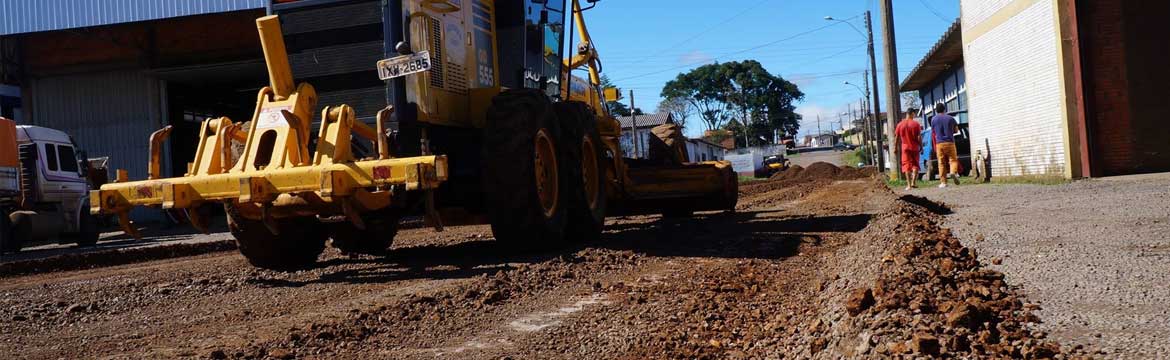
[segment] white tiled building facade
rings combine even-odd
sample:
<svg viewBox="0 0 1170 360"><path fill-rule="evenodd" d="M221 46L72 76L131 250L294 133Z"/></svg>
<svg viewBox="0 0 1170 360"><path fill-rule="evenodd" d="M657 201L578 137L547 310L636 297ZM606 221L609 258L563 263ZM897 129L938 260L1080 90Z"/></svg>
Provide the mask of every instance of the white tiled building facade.
<svg viewBox="0 0 1170 360"><path fill-rule="evenodd" d="M1058 17L1055 11L1056 0L962 0L962 25L970 119L979 119L970 123L972 151L990 148L992 170L996 176L1041 175L1065 176L1068 164L1066 114L1062 105L1064 99L1062 69L1058 32Z"/></svg>

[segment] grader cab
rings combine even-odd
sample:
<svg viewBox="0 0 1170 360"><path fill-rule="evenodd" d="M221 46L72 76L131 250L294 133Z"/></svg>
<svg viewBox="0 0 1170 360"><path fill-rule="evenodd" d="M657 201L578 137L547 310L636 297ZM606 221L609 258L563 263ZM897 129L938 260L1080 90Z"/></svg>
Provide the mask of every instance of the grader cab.
<svg viewBox="0 0 1170 360"><path fill-rule="evenodd" d="M650 159L628 159L621 146L622 129L604 106L599 83L600 61L590 39L579 0L542 1L534 0L488 1L399 0L383 2L387 48L396 52L374 65L387 87L386 107L373 116L373 126L361 121L353 108L343 104L317 109L317 95L312 85L294 83L277 14L256 20L271 84L259 91L253 118L240 123L222 116L202 122L197 151L184 177L160 178L160 149L170 130L164 127L151 138L151 161L147 180L129 181L121 171L116 181L90 193L93 213L118 214L124 232L139 236L127 213L135 205L186 210L194 227L207 231L207 206L223 206L241 252L254 266L285 270L313 265L329 238L342 252L378 254L390 248L400 217L420 215L440 232L444 226L489 223L497 240L527 247L598 238L607 215L657 213L678 216L698 211L735 209L737 180L727 162L688 163L679 128L656 129L656 156ZM589 72L586 80L571 74L577 68ZM573 56L564 56L564 48L573 48ZM373 153L359 151L367 142ZM566 34L574 28L579 39Z"/></svg>

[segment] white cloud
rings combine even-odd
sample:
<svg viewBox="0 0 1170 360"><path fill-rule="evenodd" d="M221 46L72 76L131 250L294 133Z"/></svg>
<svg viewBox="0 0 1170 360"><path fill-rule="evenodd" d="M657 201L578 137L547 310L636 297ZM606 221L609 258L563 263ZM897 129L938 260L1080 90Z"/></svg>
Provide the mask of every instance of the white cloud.
<svg viewBox="0 0 1170 360"><path fill-rule="evenodd" d="M692 64L696 65L708 63L715 61L715 58L708 54L700 50L694 50L680 56L679 61L680 64Z"/></svg>

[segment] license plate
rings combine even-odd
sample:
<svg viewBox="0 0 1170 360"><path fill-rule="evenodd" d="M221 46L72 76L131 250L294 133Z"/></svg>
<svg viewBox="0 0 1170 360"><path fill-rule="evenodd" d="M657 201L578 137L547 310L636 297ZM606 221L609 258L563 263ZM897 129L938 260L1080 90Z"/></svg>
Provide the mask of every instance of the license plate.
<svg viewBox="0 0 1170 360"><path fill-rule="evenodd" d="M425 51L421 51L410 55L405 55L382 60L377 63L378 72L380 80L387 80L404 76L411 74L423 72L430 70L431 66L431 62L429 52Z"/></svg>

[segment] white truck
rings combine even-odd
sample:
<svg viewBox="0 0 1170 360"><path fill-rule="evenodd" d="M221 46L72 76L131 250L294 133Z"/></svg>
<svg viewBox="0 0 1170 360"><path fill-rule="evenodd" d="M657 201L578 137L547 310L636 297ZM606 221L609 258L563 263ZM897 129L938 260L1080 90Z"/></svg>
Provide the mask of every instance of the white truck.
<svg viewBox="0 0 1170 360"><path fill-rule="evenodd" d="M17 125L11 120L0 118L0 252L19 251L22 246L43 242L74 243L83 246L95 245L99 235L97 219L89 213L88 192L90 188L87 178L88 164L79 153L71 137L62 131L38 126Z"/></svg>

